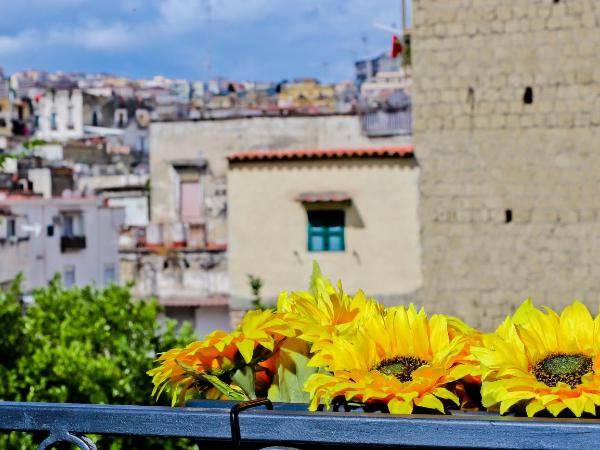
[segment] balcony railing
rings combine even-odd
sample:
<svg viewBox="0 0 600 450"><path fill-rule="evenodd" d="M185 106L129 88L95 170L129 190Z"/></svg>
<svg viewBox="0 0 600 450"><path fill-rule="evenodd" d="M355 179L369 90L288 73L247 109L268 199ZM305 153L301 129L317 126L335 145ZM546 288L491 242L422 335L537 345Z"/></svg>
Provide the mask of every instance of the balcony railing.
<svg viewBox="0 0 600 450"><path fill-rule="evenodd" d="M465 414L453 416L414 415L408 416L368 413L307 412L275 404L274 411L255 408L239 413L239 433L241 445L256 448L277 445L303 449L329 445L344 448L351 446L375 448L382 447L434 447L503 449L508 448L583 449L596 448L600 440L600 420L557 419L504 417L484 414ZM232 444L232 430L236 425L235 417L230 415L229 403L197 402L199 407L174 408L150 406L142 406L0 402L0 431L46 432L48 436L37 449L43 450L58 442L70 442L83 450L95 450L95 444L85 436L89 434L159 437L184 437L193 438L211 448L218 445L226 447Z"/></svg>
<svg viewBox="0 0 600 450"><path fill-rule="evenodd" d="M361 113L359 117L362 129L365 134L370 137L401 135L408 135L412 134L412 113L410 108L398 111L388 111L380 110Z"/></svg>
<svg viewBox="0 0 600 450"><path fill-rule="evenodd" d="M61 236L61 252L71 251L76 250L81 250L86 248L86 236Z"/></svg>

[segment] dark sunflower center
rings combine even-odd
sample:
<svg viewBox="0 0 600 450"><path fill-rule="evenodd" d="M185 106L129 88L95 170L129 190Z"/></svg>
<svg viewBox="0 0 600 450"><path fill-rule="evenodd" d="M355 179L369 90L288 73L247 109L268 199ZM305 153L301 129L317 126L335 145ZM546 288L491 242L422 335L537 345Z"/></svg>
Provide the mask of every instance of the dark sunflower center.
<svg viewBox="0 0 600 450"><path fill-rule="evenodd" d="M386 375L390 375L394 376L399 380L403 382L412 381L412 373L418 368L426 364L426 361L414 356L398 356L396 357L382 360L374 369Z"/></svg>
<svg viewBox="0 0 600 450"><path fill-rule="evenodd" d="M545 383L548 387L554 387L560 382L565 383L573 387L579 385L583 376L592 370L592 359L586 355L580 354L558 354L552 354L537 363L532 369L532 371L538 381Z"/></svg>

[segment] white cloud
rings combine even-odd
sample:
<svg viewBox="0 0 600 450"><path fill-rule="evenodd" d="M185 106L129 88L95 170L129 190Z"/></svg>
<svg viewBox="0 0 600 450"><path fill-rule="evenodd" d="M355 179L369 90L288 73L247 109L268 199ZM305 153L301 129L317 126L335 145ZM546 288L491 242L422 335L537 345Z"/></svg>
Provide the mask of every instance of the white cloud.
<svg viewBox="0 0 600 450"><path fill-rule="evenodd" d="M68 30L62 30L55 34L58 41L64 38L64 43L72 42L76 42L81 46L93 50L110 50L112 51L125 50L138 46L141 42L141 36L134 31L131 27L121 23L116 23L105 25L94 23L89 23L87 25ZM53 36L51 32L50 36L51 40Z"/></svg>
<svg viewBox="0 0 600 450"><path fill-rule="evenodd" d="M271 12L281 10L296 3L269 0L162 0L158 7L161 19L166 26L172 26L179 30L187 30L194 27L200 27L210 21L227 23L231 24L242 21L252 21L265 16ZM280 6L275 6L279 2Z"/></svg>
<svg viewBox="0 0 600 450"><path fill-rule="evenodd" d="M142 42L142 37L125 24L119 23L104 25L97 23L87 23L87 24L71 28L64 26L56 26L46 30L36 31L31 30L23 31L15 35L0 35L0 56L10 55L30 51L37 51L52 46L78 47L91 50L106 51L124 51L139 46Z"/></svg>
<svg viewBox="0 0 600 450"><path fill-rule="evenodd" d="M23 52L32 48L36 40L35 33L29 31L25 31L17 34L18 35L10 36L11 35L6 36L0 35L0 55L9 55L18 53Z"/></svg>

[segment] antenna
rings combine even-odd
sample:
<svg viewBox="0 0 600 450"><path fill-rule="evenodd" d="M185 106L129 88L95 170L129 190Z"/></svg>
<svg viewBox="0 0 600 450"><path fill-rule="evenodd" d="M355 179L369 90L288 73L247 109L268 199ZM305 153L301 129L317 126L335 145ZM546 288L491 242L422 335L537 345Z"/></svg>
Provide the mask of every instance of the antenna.
<svg viewBox="0 0 600 450"><path fill-rule="evenodd" d="M401 0L401 19L402 29L403 35L406 28L406 0Z"/></svg>
<svg viewBox="0 0 600 450"><path fill-rule="evenodd" d="M212 29L212 0L204 0L203 3L206 14L207 30L207 37L205 42L206 48L204 62L206 73L207 79L211 80L212 64L212 49L210 36Z"/></svg>

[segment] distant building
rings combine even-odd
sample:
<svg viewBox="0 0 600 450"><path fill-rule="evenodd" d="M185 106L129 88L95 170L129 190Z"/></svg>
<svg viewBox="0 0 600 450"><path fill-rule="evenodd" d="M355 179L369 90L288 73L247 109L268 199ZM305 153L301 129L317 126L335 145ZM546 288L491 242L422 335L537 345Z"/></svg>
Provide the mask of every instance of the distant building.
<svg viewBox="0 0 600 450"><path fill-rule="evenodd" d="M24 277L23 286L25 291L44 286L58 273L66 286L94 283L98 286L104 286L110 283L119 281L119 265L118 246L119 230L123 221L123 209L105 207L98 198L46 199L32 197L12 196L0 197L0 281L0 286L5 286L13 280L17 273L22 272Z"/></svg>
<svg viewBox="0 0 600 450"><path fill-rule="evenodd" d="M233 325L229 312L229 281L227 269L227 255L224 247L204 248L182 248L151 247L125 248L120 249L121 279L134 281L132 294L138 298L156 297L165 308L166 315L170 318L189 322L198 336L202 337L217 329L230 329Z"/></svg>
<svg viewBox="0 0 600 450"><path fill-rule="evenodd" d="M147 227L149 220L149 201L147 187L149 180L148 175L124 174L122 175L108 175L80 176L77 180L77 191L103 198L108 206L115 207L120 207L124 209L124 216L123 227Z"/></svg>
<svg viewBox="0 0 600 450"><path fill-rule="evenodd" d="M405 134L410 135L412 131L412 109L411 94L412 78L410 70L402 67L395 71L386 71L380 70L372 77L361 83L360 94L357 109L363 130L368 136L386 136L398 134Z"/></svg>
<svg viewBox="0 0 600 450"><path fill-rule="evenodd" d="M125 99L114 96L108 97L91 95L86 93L84 97L84 129L85 133L92 136L96 135L105 137L110 143L113 148L120 147L119 153L133 153L136 161L147 161L149 146L149 133L148 128L153 107L149 101L132 98Z"/></svg>
<svg viewBox="0 0 600 450"><path fill-rule="evenodd" d="M323 148L363 148L377 146L393 146L411 143L410 136L398 136L371 138L363 134L360 122L356 116L339 115L300 117L262 117L213 121L181 122L152 122L151 129L153 151L150 155L150 173L152 181L152 223L164 225L165 245L170 243L169 224L180 223L187 232L194 236L204 235L203 240L211 244L227 244L226 224L227 156L238 151L282 149Z"/></svg>
<svg viewBox="0 0 600 450"><path fill-rule="evenodd" d="M314 79L305 79L292 82L287 82L281 85L280 91L278 95L278 107L282 110L295 113L312 114L334 113L336 111L335 98L335 86L328 84L323 85Z"/></svg>
<svg viewBox="0 0 600 450"><path fill-rule="evenodd" d="M228 188L228 231L229 271L232 291L230 303L233 309L250 308L250 291L248 287L248 273L264 279L263 297L274 304L279 291L304 289L313 261L318 261L325 273L341 278L347 291L354 292L359 288L387 304L399 304L413 299L421 283L419 228L417 217L418 191L418 168L411 146L321 150L248 151L229 155Z"/></svg>
<svg viewBox="0 0 600 450"><path fill-rule="evenodd" d="M8 81L4 80L1 70L0 72L0 136L10 136L12 133L12 125L11 120L12 116L11 105L11 96Z"/></svg>
<svg viewBox="0 0 600 450"><path fill-rule="evenodd" d="M267 150L293 150L307 148L342 148L351 149L410 144L409 136L380 137L374 140L362 133L360 122L355 115L326 115L301 117L264 117L207 121L163 122L151 124L152 150L150 155L151 189L151 222L145 233L145 246L134 251L121 250L124 279L134 281L136 289L153 289L160 302L168 306L170 315L181 319L186 318L197 324L201 319L206 304L216 300L226 302L210 312L220 311L222 321L236 321L237 311L230 312L229 303L230 294L228 264L228 216L235 213L228 204L227 184L228 168L227 156L242 151ZM236 291L238 296L250 295L250 289L239 274ZM176 266L163 264L167 253L180 263ZM256 224L268 220L268 216L258 216L246 223ZM253 265L242 269L238 263L237 274L254 271ZM246 308L247 303L234 303L234 308ZM140 271L130 271L126 267L147 267ZM176 294L177 298L185 297L185 302L170 300ZM286 267L291 271L299 267L295 265ZM163 268L169 266L169 273L163 273ZM249 204L242 207L247 212ZM217 320L213 314L210 320Z"/></svg>
<svg viewBox="0 0 600 450"><path fill-rule="evenodd" d="M27 97L23 97L13 96L11 108L12 110L12 134L15 136L28 136L32 134L34 130L34 125L33 121L34 117L34 111L31 99Z"/></svg>
<svg viewBox="0 0 600 450"><path fill-rule="evenodd" d="M41 139L51 141L55 140L63 142L72 139L80 138L84 135L83 124L83 93L79 88L72 86L65 87L54 87L48 88L44 94L38 98L37 105L37 127L36 136Z"/></svg>
<svg viewBox="0 0 600 450"><path fill-rule="evenodd" d="M382 71L378 72L375 76L362 83L360 90L361 98L370 101L384 100L396 91L401 91L409 95L411 90L412 82L412 78L410 72L404 69L400 69L392 72Z"/></svg>
<svg viewBox="0 0 600 450"><path fill-rule="evenodd" d="M55 197L61 197L65 191L72 192L74 188L74 172L71 167L67 167L60 165L55 166L37 167L27 169L27 171L23 176L31 182L33 192L42 196L42 198L49 199Z"/></svg>
<svg viewBox="0 0 600 450"><path fill-rule="evenodd" d="M361 60L355 62L355 80L358 87L362 86L362 83L376 76L380 72L394 72L399 70L401 66L401 58L393 58L386 53L381 53L383 54L371 59Z"/></svg>

